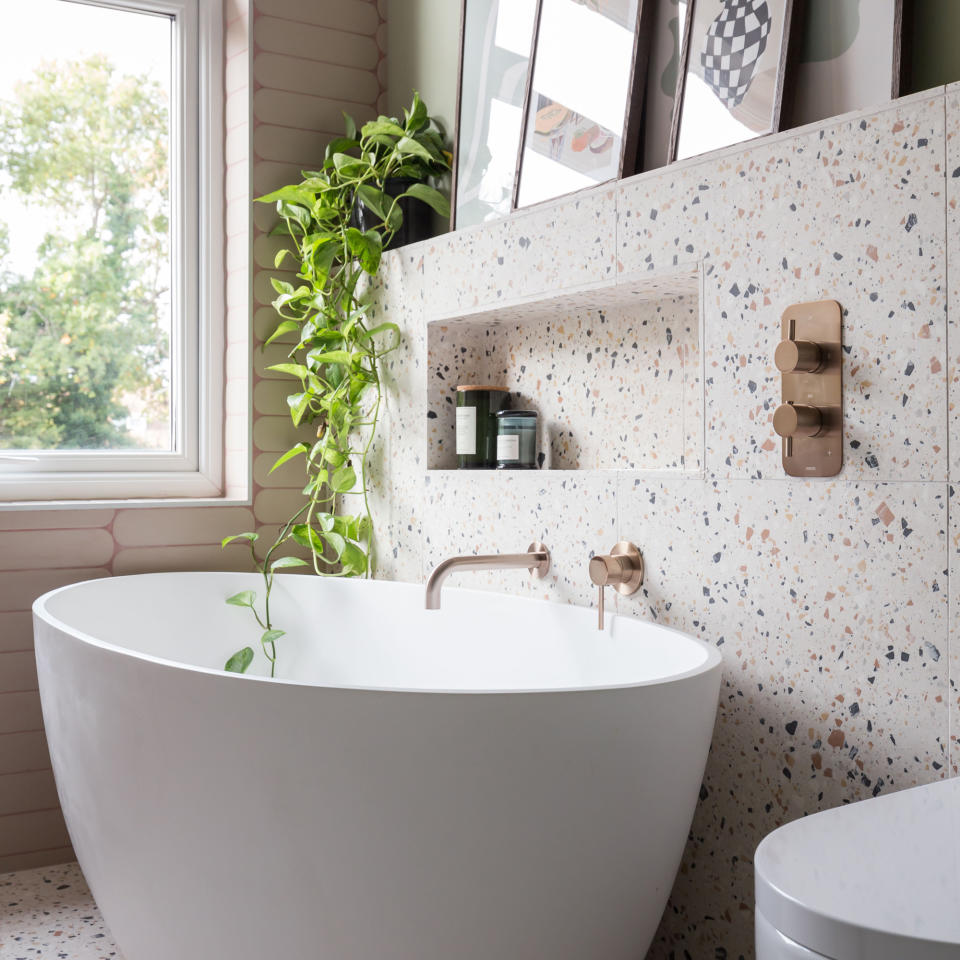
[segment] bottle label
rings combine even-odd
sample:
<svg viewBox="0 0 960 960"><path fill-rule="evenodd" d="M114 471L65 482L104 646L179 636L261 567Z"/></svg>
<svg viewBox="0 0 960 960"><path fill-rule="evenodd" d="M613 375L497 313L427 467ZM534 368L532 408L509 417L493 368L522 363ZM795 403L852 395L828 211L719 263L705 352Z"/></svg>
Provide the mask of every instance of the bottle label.
<svg viewBox="0 0 960 960"><path fill-rule="evenodd" d="M506 462L519 460L519 435L499 435L497 438L497 460Z"/></svg>
<svg viewBox="0 0 960 960"><path fill-rule="evenodd" d="M477 407L457 407L456 412L456 455L476 455Z"/></svg>

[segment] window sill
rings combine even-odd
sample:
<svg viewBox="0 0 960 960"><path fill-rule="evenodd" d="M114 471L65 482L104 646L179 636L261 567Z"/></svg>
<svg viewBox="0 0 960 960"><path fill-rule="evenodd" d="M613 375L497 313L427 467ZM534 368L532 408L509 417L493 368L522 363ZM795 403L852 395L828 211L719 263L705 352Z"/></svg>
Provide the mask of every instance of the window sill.
<svg viewBox="0 0 960 960"><path fill-rule="evenodd" d="M73 509L113 507L208 505L212 506L249 504L249 497L224 497L221 486L202 474L195 472L173 473L169 472L105 473L20 474L0 481L0 510Z"/></svg>
<svg viewBox="0 0 960 960"><path fill-rule="evenodd" d="M252 503L251 497L231 497L205 498L174 497L153 499L145 498L123 499L80 500L18 501L0 502L0 513L22 511L35 511L106 510L176 507L207 507L211 508L250 507Z"/></svg>

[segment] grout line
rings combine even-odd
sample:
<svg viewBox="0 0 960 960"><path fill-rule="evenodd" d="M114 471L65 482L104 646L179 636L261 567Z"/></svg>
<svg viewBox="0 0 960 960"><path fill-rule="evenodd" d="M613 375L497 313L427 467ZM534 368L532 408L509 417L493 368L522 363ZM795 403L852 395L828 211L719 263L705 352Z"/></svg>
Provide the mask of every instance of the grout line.
<svg viewBox="0 0 960 960"><path fill-rule="evenodd" d="M321 30L334 31L376 41L376 30L372 33L363 32L356 30L352 30L339 27L332 27L327 24L317 24L279 15L275 13L270 13L260 12L260 17L279 20L300 26L313 27Z"/></svg>
<svg viewBox="0 0 960 960"><path fill-rule="evenodd" d="M359 108L375 110L376 104L363 101L353 101L346 98L339 98L323 97L322 95L311 93L308 91L298 90L263 84L259 89L305 96L310 96L316 99L325 100L331 103L337 103L346 105L352 108L360 107Z"/></svg>
<svg viewBox="0 0 960 960"><path fill-rule="evenodd" d="M338 132L334 131L301 126L279 122L273 119L264 119L258 117L259 123L258 129L265 127L284 130L291 130L299 132L303 132L318 136L335 138L345 135L342 130ZM315 158L312 162L316 162Z"/></svg>
<svg viewBox="0 0 960 960"><path fill-rule="evenodd" d="M272 55L282 57L286 59L295 59L312 64L317 64L328 67L353 71L370 75L376 77L377 67L376 61L372 66L357 66L353 64L298 54L291 54L258 45L258 55Z"/></svg>

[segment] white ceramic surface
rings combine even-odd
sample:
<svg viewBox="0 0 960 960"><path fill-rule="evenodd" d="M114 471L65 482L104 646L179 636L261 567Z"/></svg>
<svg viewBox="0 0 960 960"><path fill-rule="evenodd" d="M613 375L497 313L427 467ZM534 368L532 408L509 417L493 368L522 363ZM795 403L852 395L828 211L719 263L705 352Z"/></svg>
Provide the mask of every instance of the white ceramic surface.
<svg viewBox="0 0 960 960"><path fill-rule="evenodd" d="M759 911L755 912L756 960L832 960L822 954L814 952L799 944L774 928Z"/></svg>
<svg viewBox="0 0 960 960"><path fill-rule="evenodd" d="M951 779L825 811L778 828L760 843L755 854L758 939L758 960L780 960L793 954L760 949L774 940L761 929L765 923L798 944L836 960L943 960L960 958L960 779Z"/></svg>
<svg viewBox="0 0 960 960"><path fill-rule="evenodd" d="M289 631L280 643L280 680L224 674L218 668L235 648L258 639L249 611L223 604L227 595L261 586L254 575L216 573L138 575L76 584L44 595L34 605L37 658L46 729L64 812L83 871L126 960L260 960L268 956L333 960L583 960L632 960L643 955L656 930L689 830L714 722L722 662L716 649L666 628L613 615L600 634L592 610L445 588L441 612L425 612L422 587L386 582L319 581L308 577L278 577L273 603L276 625Z"/></svg>

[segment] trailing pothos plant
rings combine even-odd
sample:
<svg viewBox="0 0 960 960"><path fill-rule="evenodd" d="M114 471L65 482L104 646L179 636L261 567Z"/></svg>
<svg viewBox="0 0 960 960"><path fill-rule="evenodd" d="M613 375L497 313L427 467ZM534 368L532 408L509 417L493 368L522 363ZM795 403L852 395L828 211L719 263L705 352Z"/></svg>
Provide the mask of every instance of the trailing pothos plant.
<svg viewBox="0 0 960 960"><path fill-rule="evenodd" d="M359 128L345 113L346 135L329 143L321 170L303 173L303 181L258 198L258 202L275 203L281 219L274 233L288 236L290 243L276 255L276 268L291 256L299 262L296 284L273 278L279 324L264 344L295 341L286 361L269 367L296 380L287 398L293 425L314 427L315 440L297 442L278 458L271 470L302 456L305 467L304 503L284 524L260 560L257 551L258 533L248 532L226 537L222 545L245 542L265 583L262 609L254 590L241 591L226 603L250 608L261 631L261 646L275 676L276 642L285 632L274 627L269 603L276 571L311 565L315 574L350 577L371 575L373 564L373 525L368 497L368 455L375 435L382 397L379 361L399 345L401 332L394 322L369 323L369 299L360 280L377 274L383 249L404 223L400 201L407 197L427 204L444 217L449 215L449 200L427 182L449 170L450 155L445 152L442 135L417 93L402 120L381 116ZM225 670L244 673L254 658L254 650L246 645L227 660ZM277 552L291 541L309 551L310 561ZM366 207L364 219L375 223L369 230L357 229L356 204ZM399 180L406 183L402 193L393 196L386 188Z"/></svg>

